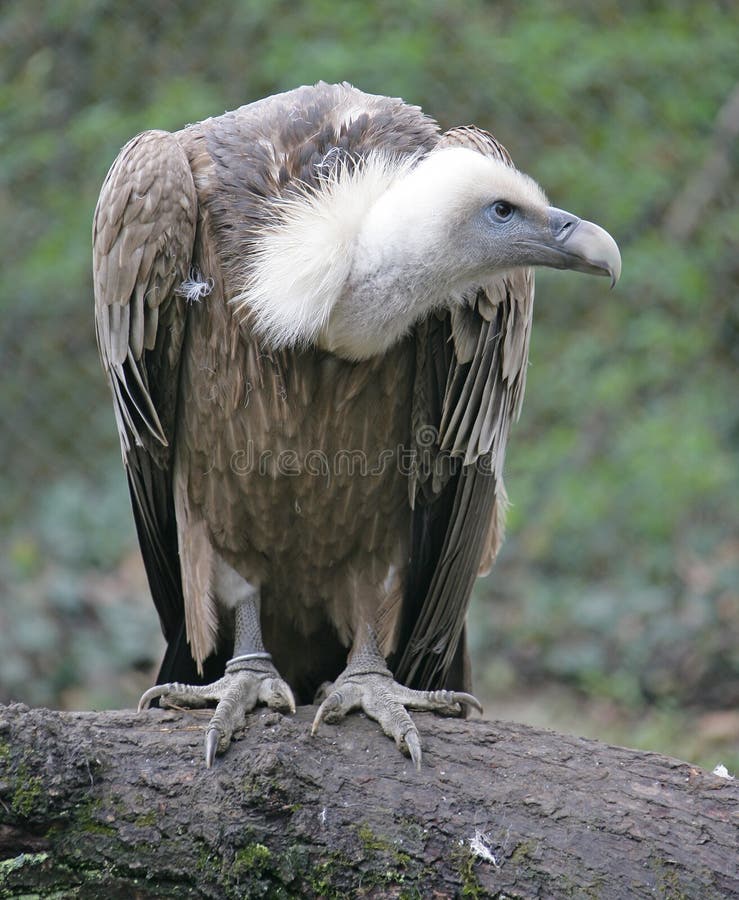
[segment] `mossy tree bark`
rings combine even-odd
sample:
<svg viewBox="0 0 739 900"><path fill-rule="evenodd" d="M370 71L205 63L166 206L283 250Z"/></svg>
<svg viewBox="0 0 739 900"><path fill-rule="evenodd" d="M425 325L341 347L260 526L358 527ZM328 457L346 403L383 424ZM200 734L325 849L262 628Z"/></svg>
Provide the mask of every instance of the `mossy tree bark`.
<svg viewBox="0 0 739 900"><path fill-rule="evenodd" d="M208 713L152 710L148 712L61 713L15 705L0 710L0 896L119 897L483 897L726 898L739 895L736 822L738 785L673 759L507 723L440 719L428 714L415 715L424 745L423 768L419 774L369 720L356 716L310 737L310 707L287 719L265 710L256 713L226 755L209 771L203 765L203 726Z"/></svg>

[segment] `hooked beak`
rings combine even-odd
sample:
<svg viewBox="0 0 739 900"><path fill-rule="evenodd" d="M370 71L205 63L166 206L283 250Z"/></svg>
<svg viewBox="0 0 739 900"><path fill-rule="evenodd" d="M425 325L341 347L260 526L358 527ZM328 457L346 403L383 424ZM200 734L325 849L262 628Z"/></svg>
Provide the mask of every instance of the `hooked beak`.
<svg viewBox="0 0 739 900"><path fill-rule="evenodd" d="M563 269L567 269L610 277L612 287L617 283L621 272L621 259L618 247L611 235L598 225L579 218L565 211L550 206L543 230L535 237L527 238L521 242L532 254L531 264Z"/></svg>

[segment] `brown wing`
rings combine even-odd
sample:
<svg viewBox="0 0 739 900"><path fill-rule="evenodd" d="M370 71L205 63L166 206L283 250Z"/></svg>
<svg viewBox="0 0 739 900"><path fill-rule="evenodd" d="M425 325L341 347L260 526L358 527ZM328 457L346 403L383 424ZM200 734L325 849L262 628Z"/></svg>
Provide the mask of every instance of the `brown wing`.
<svg viewBox="0 0 739 900"><path fill-rule="evenodd" d="M186 323L187 301L177 290L189 276L197 216L197 197L188 160L176 137L164 131L151 131L138 135L124 147L105 179L96 208L93 226L93 264L96 332L101 359L113 392L115 414L140 544L153 596L166 638L173 647L183 626L184 617L171 478L180 354Z"/></svg>
<svg viewBox="0 0 739 900"><path fill-rule="evenodd" d="M414 392L413 426L419 463L410 501L414 503L410 565L401 619L395 675L402 681L420 688L470 688L463 627L475 577L491 565L501 542L506 501L502 472L509 427L517 416L523 398L533 300L533 272L518 270L490 279L467 305L426 323L417 334L417 371ZM509 155L490 134L473 128L459 128L446 133L438 146L464 145L511 164Z"/></svg>

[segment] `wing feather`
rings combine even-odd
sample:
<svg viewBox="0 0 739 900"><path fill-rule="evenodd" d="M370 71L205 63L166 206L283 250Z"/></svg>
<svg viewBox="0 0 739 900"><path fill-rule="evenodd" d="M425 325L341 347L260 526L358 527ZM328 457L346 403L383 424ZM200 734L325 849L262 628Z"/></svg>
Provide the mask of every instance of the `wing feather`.
<svg viewBox="0 0 739 900"><path fill-rule="evenodd" d="M437 436L434 446L422 448L412 486L413 519L410 563L398 634L398 650L393 663L397 678L420 689L467 688L468 668L464 663L464 626L470 594L477 575L492 564L502 536L504 514L507 503L502 472L509 429L520 408L524 390L533 300L533 273L529 270L516 270L490 278L468 305L421 327L417 333L417 360L412 423L415 435L421 427L432 425ZM492 136L475 128L458 128L444 135L439 146L463 145L511 164L509 155Z"/></svg>
<svg viewBox="0 0 739 900"><path fill-rule="evenodd" d="M172 490L172 460L179 365L186 315L186 301L177 294L177 287L189 274L197 221L197 196L187 156L176 137L164 131L151 131L138 135L123 148L104 181L94 216L93 233L93 264L96 332L100 355L113 393L115 414L127 474L135 521L149 582L167 640L174 641L181 631L184 614Z"/></svg>

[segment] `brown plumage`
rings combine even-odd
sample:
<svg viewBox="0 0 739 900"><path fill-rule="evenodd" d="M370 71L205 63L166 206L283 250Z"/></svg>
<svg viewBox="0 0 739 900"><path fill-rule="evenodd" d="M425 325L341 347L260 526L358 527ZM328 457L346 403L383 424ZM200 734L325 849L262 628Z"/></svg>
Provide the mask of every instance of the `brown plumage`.
<svg viewBox="0 0 739 900"><path fill-rule="evenodd" d="M485 131L461 127L441 135L435 122L402 101L363 94L347 85L318 85L275 96L174 133L144 132L125 146L104 183L96 211L93 234L97 337L110 383L141 549L168 647L158 682L206 682L221 675L234 642L251 684L273 678L261 701L292 709L289 684L301 702L310 702L322 682L376 675L387 660L395 680L422 691L469 691L463 623L476 574L490 567L500 544L506 500L501 473L508 434L523 397L533 298L533 274L527 262L617 274L612 249L594 226L546 207L542 194L514 169L506 151ZM369 224L404 176L419 178L425 160L461 160L462 170L481 155L490 159L490 179L511 180L530 233L544 231L558 254L540 259L520 241L503 263L497 235L494 264L465 263L473 273L461 281L438 248L419 251L425 275L407 271L425 228L397 228L411 249L397 254L392 276L386 272L384 249L372 249L398 216ZM455 287L432 302L427 285L399 325L402 307L432 266ZM420 752L405 710L402 728L374 716L418 762ZM236 723L217 714L207 759L226 746ZM458 712L475 699L459 692L434 701L439 712ZM588 246L563 260L561 249L576 227ZM331 719L346 711L333 696L321 717ZM421 179L421 207L439 177ZM155 695L182 700L182 692L158 688ZM448 148L467 148L467 154L434 155ZM477 221L460 255L481 230ZM406 200L397 215L414 215Z"/></svg>

